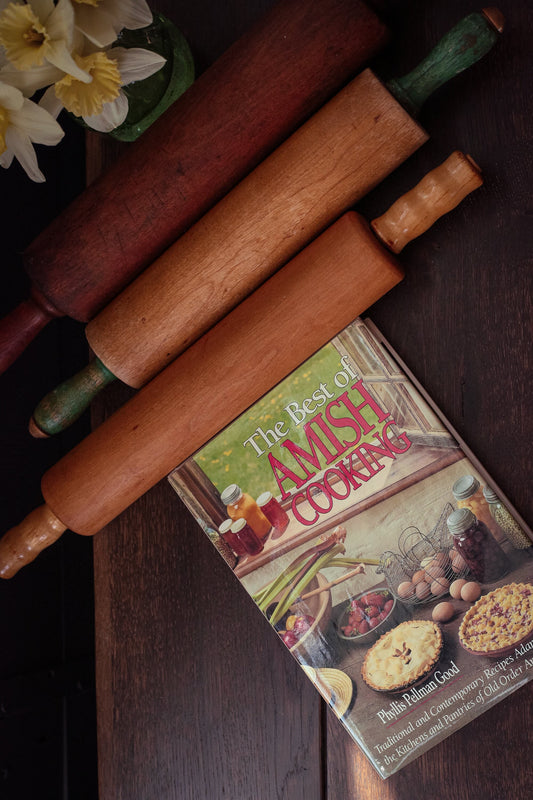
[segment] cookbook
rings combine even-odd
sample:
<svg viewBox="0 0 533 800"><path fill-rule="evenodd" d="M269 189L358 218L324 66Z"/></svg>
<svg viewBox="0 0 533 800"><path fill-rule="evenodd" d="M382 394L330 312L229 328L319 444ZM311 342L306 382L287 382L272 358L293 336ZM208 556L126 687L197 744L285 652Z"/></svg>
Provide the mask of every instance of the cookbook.
<svg viewBox="0 0 533 800"><path fill-rule="evenodd" d="M533 533L371 321L358 318L168 476L173 488L351 736L384 779L521 687L533 677Z"/></svg>

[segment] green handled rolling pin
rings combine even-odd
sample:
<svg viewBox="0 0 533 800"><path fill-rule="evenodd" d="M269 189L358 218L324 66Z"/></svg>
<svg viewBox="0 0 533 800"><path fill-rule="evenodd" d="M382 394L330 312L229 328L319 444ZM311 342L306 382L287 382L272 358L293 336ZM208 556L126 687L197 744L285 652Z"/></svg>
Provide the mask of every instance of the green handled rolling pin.
<svg viewBox="0 0 533 800"><path fill-rule="evenodd" d="M87 337L96 357L86 368L48 394L36 407L29 430L36 437L52 436L69 426L82 414L100 390L117 378L133 388L140 388L336 218L396 168L427 139L427 135L413 119L432 92L488 54L504 27L501 12L493 8L470 14L449 31L420 65L402 78L390 81L386 87L367 69L297 131L172 246L87 326ZM215 287L224 287L225 292L216 293Z"/></svg>

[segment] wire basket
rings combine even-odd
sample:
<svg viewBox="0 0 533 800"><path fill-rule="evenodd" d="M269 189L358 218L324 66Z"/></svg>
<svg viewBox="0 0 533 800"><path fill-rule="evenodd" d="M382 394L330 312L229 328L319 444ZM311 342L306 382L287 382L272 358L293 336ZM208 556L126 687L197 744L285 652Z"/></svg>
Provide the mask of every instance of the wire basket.
<svg viewBox="0 0 533 800"><path fill-rule="evenodd" d="M453 538L448 529L446 522L448 517L453 511L452 505L447 502L435 527L425 535L416 526L410 526L401 532L398 541L398 552L386 551L381 555L380 564L376 571L385 575L391 593L401 602L413 605L433 602L448 594L450 584L456 579L468 576L468 567L454 547Z"/></svg>

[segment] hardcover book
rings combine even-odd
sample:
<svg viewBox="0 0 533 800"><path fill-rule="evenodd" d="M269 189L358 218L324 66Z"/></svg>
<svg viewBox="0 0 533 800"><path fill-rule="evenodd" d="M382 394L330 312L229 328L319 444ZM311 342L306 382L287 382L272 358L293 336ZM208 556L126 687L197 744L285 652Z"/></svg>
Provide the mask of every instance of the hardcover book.
<svg viewBox="0 0 533 800"><path fill-rule="evenodd" d="M533 608L532 533L372 322L357 319L172 473L170 483L341 722L384 779L530 680L533 674Z"/></svg>

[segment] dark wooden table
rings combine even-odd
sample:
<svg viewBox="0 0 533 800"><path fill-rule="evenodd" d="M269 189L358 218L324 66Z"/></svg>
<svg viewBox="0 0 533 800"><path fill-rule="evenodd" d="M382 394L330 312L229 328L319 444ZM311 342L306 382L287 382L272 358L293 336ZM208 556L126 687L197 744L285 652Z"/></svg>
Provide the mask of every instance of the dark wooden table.
<svg viewBox="0 0 533 800"><path fill-rule="evenodd" d="M531 686L522 689L384 783L341 727L165 482L161 483L95 538L96 644L100 800L163 798L307 799L439 798L499 800L524 796L533 788L528 703L532 696ZM403 253L407 279L369 312L525 518L533 519L530 485L532 429L531 154L530 35L525 2L502 2L508 27L495 52L429 101L421 120L433 136L429 143L358 206L365 214L377 213L456 147L470 153L484 170L485 186ZM407 71L449 27L471 9L455 0L447 3L407 2L382 3L383 14L395 34L394 42L373 67L383 77ZM233 1L218 11L215 3L175 4L170 12L207 58L213 57L269 3ZM97 405L97 420L124 398L119 391Z"/></svg>
<svg viewBox="0 0 533 800"><path fill-rule="evenodd" d="M223 800L300 800L410 800L447 797L451 800L508 800L532 794L530 703L533 687L524 687L383 783L345 732L164 480L94 538L99 799L104 800ZM456 148L470 153L484 170L485 185L401 255L407 274L405 281L369 310L371 316L529 524L533 522L531 483L532 399L531 118L531 17L526 0L503 0L499 4L507 19L506 31L493 53L430 100L420 118L432 140L357 206L366 216L375 216ZM474 8L459 0L437 3L424 0L383 0L378 4L395 37L389 47L371 66L384 78L407 72L449 27ZM167 0L157 4L173 18L190 40L200 68L207 66L271 4L268 0L195 1ZM99 138L89 137L88 174L95 175L117 151ZM115 388L95 404L92 421L95 426L127 398L129 390Z"/></svg>

